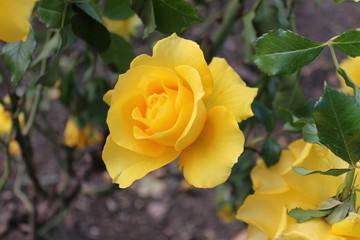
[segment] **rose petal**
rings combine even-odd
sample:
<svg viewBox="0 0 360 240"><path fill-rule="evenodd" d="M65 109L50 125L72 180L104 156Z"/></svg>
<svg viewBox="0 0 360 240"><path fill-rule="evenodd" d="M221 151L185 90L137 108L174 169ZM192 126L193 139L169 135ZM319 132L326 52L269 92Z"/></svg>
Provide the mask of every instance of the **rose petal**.
<svg viewBox="0 0 360 240"><path fill-rule="evenodd" d="M333 234L342 236L355 237L360 237L360 214L352 213L350 213L350 215L348 217L341 221L332 225L331 232Z"/></svg>
<svg viewBox="0 0 360 240"><path fill-rule="evenodd" d="M15 0L17 1L9 0L0 0L0 7L1 11L0 18L0 40L3 40L7 42L15 42L20 40L25 41L27 37L30 27L28 20L30 16L36 0Z"/></svg>
<svg viewBox="0 0 360 240"><path fill-rule="evenodd" d="M118 183L120 188L125 188L131 185L134 181L143 177L150 172L155 170L173 161L178 157L179 153L168 147L162 156L154 157L150 157L138 154L121 147L115 143L109 134L103 152L102 157L105 163L107 169L110 175L113 180L113 182Z"/></svg>
<svg viewBox="0 0 360 240"><path fill-rule="evenodd" d="M241 78L228 64L225 59L219 58L214 58L210 64L209 67L213 77L213 92L205 101L207 108L210 109L215 106L224 106L235 116L237 121L239 122L253 116L253 113L251 109L251 105L257 93L257 88L250 88L246 86L244 81Z"/></svg>
<svg viewBox="0 0 360 240"><path fill-rule="evenodd" d="M114 93L114 92L113 88L112 90L107 91L103 97L103 101L109 106L111 106L111 99Z"/></svg>
<svg viewBox="0 0 360 240"><path fill-rule="evenodd" d="M247 235L247 240L268 240L269 238L258 228L252 225L250 225L248 226Z"/></svg>
<svg viewBox="0 0 360 240"><path fill-rule="evenodd" d="M192 67L197 70L201 78L202 84L205 91L206 96L210 95L212 88L212 77L208 66L205 60L203 53L198 44L192 41L178 37L176 34L172 34L172 35L168 37L158 41L155 45L153 49L153 56L151 57L147 55L141 55L137 57L133 60L131 64L131 68L143 65L162 66L173 68L180 65L186 65Z"/></svg>
<svg viewBox="0 0 360 240"><path fill-rule="evenodd" d="M218 185L226 181L230 174L232 166L236 163L239 156L243 150L244 138L233 115L224 107L216 107L209 111L205 125L200 135L196 141L182 152L179 162L179 166L183 169L186 180L195 187L208 188Z"/></svg>

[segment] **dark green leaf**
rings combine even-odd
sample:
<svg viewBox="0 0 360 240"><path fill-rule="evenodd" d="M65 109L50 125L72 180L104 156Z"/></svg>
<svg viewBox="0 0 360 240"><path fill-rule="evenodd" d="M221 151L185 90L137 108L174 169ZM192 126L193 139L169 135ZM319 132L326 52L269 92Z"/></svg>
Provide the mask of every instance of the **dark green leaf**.
<svg viewBox="0 0 360 240"><path fill-rule="evenodd" d="M278 30L272 30L258 39L255 46L257 52L255 56L255 63L262 71L269 75L288 74L295 72L315 59L322 50L323 48L323 44L312 41L290 31L285 31L280 29Z"/></svg>
<svg viewBox="0 0 360 240"><path fill-rule="evenodd" d="M176 32L182 32L191 26L196 23L202 22L203 20L194 6L187 2L182 0L131 0L131 6L134 11L138 13L143 22L145 26L144 37L147 37L155 28L160 32L168 34Z"/></svg>
<svg viewBox="0 0 360 240"><path fill-rule="evenodd" d="M326 85L325 86L324 95L317 104L314 110L313 114L317 129L319 138L321 143L326 146L335 154L350 164L354 165L358 161L360 160L360 114L360 106L354 98L332 89Z"/></svg>
<svg viewBox="0 0 360 240"><path fill-rule="evenodd" d="M9 43L5 45L2 50L1 56L4 63L11 73L11 81L15 86L19 83L28 67L31 62L32 53L35 49L36 45L36 41L34 37L34 33L32 29L31 29L28 36L25 42L20 41L13 43Z"/></svg>
<svg viewBox="0 0 360 240"><path fill-rule="evenodd" d="M255 16L255 15L254 11L251 11L247 13L242 17L243 29L241 36L244 41L245 47L245 61L249 63L252 59L254 54L254 46L253 46L256 40L256 31L253 25L253 20Z"/></svg>
<svg viewBox="0 0 360 240"><path fill-rule="evenodd" d="M72 29L75 34L86 41L87 43L96 47L99 52L105 51L109 47L111 40L110 34L106 27L103 24L100 18L96 15L96 11L92 9L90 5L86 4L77 4L81 7L74 7L77 14L73 16L71 20L72 22ZM85 9L86 11L82 10Z"/></svg>
<svg viewBox="0 0 360 240"><path fill-rule="evenodd" d="M269 167L276 164L278 161L280 156L281 148L279 144L271 137L268 137L264 142L262 146L261 156L263 157L265 164Z"/></svg>
<svg viewBox="0 0 360 240"><path fill-rule="evenodd" d="M267 107L265 105L258 102L253 102L251 107L255 116L265 127L268 132L270 132L274 129L275 121L274 115L272 111Z"/></svg>
<svg viewBox="0 0 360 240"><path fill-rule="evenodd" d="M320 141L318 135L317 129L315 125L313 124L306 124L303 128L302 130L303 134L304 141L306 142L320 144Z"/></svg>
<svg viewBox="0 0 360 240"><path fill-rule="evenodd" d="M320 174L324 175L339 176L350 171L352 169L331 169L324 171L317 171L309 170L305 168L301 167L293 167L294 171L298 173L299 174L303 175Z"/></svg>
<svg viewBox="0 0 360 240"><path fill-rule="evenodd" d="M299 72L289 75L280 76L276 91L273 101L273 108L276 112L281 109L287 109L293 111L302 107L306 106L307 100L303 90L300 85L300 77L301 77Z"/></svg>
<svg viewBox="0 0 360 240"><path fill-rule="evenodd" d="M358 29L353 29L345 32L341 34L337 37L336 38L331 40L331 44L346 54L352 57L355 57L360 56L360 30Z"/></svg>
<svg viewBox="0 0 360 240"><path fill-rule="evenodd" d="M40 77L39 82L45 86L52 86L55 84L59 77L59 63L62 53L63 49L66 44L67 38L66 40L66 35L62 32L61 36L62 37L58 38L58 49L56 55L53 60L51 64L44 75Z"/></svg>
<svg viewBox="0 0 360 240"><path fill-rule="evenodd" d="M113 19L120 20L126 19L134 15L134 11L131 9L129 0L106 0L104 4L104 15L109 18Z"/></svg>
<svg viewBox="0 0 360 240"><path fill-rule="evenodd" d="M116 68L116 72L121 73L122 73L129 69L130 63L134 57L134 53L133 52L130 44L125 40L121 37L115 34L111 34L111 44L109 48L104 52L100 53L105 63L109 64L113 64Z"/></svg>
<svg viewBox="0 0 360 240"><path fill-rule="evenodd" d="M281 26L283 25L279 22L278 15L279 13L277 8L274 6L268 3L268 1L264 0L260 0L257 4L255 8L255 16L253 22L255 28L257 33L257 36L260 36L265 33L273 29L276 29L285 27L287 26Z"/></svg>
<svg viewBox="0 0 360 240"><path fill-rule="evenodd" d="M132 9L136 12L141 19L145 27L144 30L143 37L145 38L149 36L149 34L153 32L156 28L155 14L154 13L153 0L130 0Z"/></svg>
<svg viewBox="0 0 360 240"><path fill-rule="evenodd" d="M305 210L300 208L296 208L288 212L288 215L293 218L297 220L298 223L300 223L316 218L320 218L328 216L333 210L332 209L326 210Z"/></svg>
<svg viewBox="0 0 360 240"><path fill-rule="evenodd" d="M170 34L175 32L179 33L184 31L188 28L194 24L199 23L204 21L196 9L193 5L185 1L181 0L153 0L156 24L157 28L160 32Z"/></svg>
<svg viewBox="0 0 360 240"><path fill-rule="evenodd" d="M285 0L275 0L275 3L278 9L278 20L281 24L283 28L289 26L289 22L285 14L287 12L286 9L287 5L287 1Z"/></svg>
<svg viewBox="0 0 360 240"><path fill-rule="evenodd" d="M62 27L65 22L65 18L68 17L67 10L67 1L65 0L42 0L40 3L37 11L38 11L40 21L50 28L58 28Z"/></svg>
<svg viewBox="0 0 360 240"><path fill-rule="evenodd" d="M97 21L98 23L103 24L103 22L101 18L99 12L98 14L98 9L96 9L89 3L75 3L75 6L80 9L89 16L93 19Z"/></svg>

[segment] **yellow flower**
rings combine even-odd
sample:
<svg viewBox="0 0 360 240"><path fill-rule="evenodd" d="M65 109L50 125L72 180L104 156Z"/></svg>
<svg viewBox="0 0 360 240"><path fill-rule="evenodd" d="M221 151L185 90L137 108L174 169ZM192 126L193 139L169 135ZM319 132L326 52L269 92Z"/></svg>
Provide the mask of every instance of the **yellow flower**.
<svg viewBox="0 0 360 240"><path fill-rule="evenodd" d="M121 36L127 40L129 40L131 36L136 36L137 34L137 29L141 24L141 20L136 14L131 17L127 19L123 20L116 20L108 18L104 16L102 18L105 24L105 25L109 31L118 35Z"/></svg>
<svg viewBox="0 0 360 240"><path fill-rule="evenodd" d="M237 218L249 224L248 233L248 239L259 240L275 239L280 240L328 240L355 239L351 238L343 238L344 235L331 231L331 226L323 219L314 219L301 223L297 223L296 220L288 216L287 212L292 209L298 207L305 209L317 209L320 203L325 200L336 195L338 187L345 181L343 176L338 177L328 176L318 174L303 176L294 172L291 167L304 167L308 169L321 170L327 170L331 168L347 168L347 163L337 157L329 150L325 147L314 144L306 143L301 139L289 145L288 150L282 151L278 164L269 168L266 167L262 160L259 160L251 175L254 185L255 193L247 198L243 205L238 211ZM358 235L350 235L354 237Z"/></svg>
<svg viewBox="0 0 360 240"><path fill-rule="evenodd" d="M360 214L354 213L350 213L348 217L343 220L339 222L334 224L331 229L331 232L334 234L349 237L358 237L356 238L360 239Z"/></svg>
<svg viewBox="0 0 360 240"><path fill-rule="evenodd" d="M81 128L79 126L76 119L74 118L70 118L66 123L65 129L64 132L64 144L69 147L75 147L80 150L84 149L88 146L102 142L103 138L100 132L94 128L90 125L89 124Z"/></svg>
<svg viewBox="0 0 360 240"><path fill-rule="evenodd" d="M17 155L21 153L21 149L18 142L15 140L11 140L9 144L9 145L8 149L10 154L13 155Z"/></svg>
<svg viewBox="0 0 360 240"><path fill-rule="evenodd" d="M0 18L0 40L8 42L25 41L29 32L30 26L28 20L30 16L36 0L0 0L0 7L1 11Z"/></svg>
<svg viewBox="0 0 360 240"><path fill-rule="evenodd" d="M344 69L349 77L351 78L358 87L360 87L360 57L357 57L353 58L349 57L345 59L340 63L340 67ZM345 83L344 79L340 76L339 76L341 88L341 90L345 93L352 95L354 94L353 89L347 86Z"/></svg>
<svg viewBox="0 0 360 240"><path fill-rule="evenodd" d="M222 183L229 177L232 167L243 150L244 138L237 122L248 118L253 115L250 105L257 93L257 89L248 88L243 81L227 63L224 59L215 58L208 67L201 50L195 42L181 38L175 34L157 42L153 50L153 56L141 55L135 58L132 62L130 68L125 74L121 74L114 89L109 91L103 98L110 106L107 118L110 133L103 151L103 159L112 178L122 188L130 186L134 181L159 168L179 158L179 166L183 170L185 178L191 185L202 188L213 187Z"/></svg>
<svg viewBox="0 0 360 240"><path fill-rule="evenodd" d="M7 135L9 132L11 127L12 121L10 112L6 111L3 105L1 103L0 105L0 136Z"/></svg>

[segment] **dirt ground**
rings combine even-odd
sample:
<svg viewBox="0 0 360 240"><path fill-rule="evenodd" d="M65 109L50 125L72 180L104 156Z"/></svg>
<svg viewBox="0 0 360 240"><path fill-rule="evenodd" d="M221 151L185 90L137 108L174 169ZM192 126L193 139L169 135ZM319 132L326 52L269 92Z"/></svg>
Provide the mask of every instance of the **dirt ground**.
<svg viewBox="0 0 360 240"><path fill-rule="evenodd" d="M40 239L49 240L166 240L245 240L244 230L245 225L239 221L226 223L216 215L215 189L193 189L184 182L181 174L176 168L175 164L156 171L124 191L111 184L99 154L101 150L95 148L90 150L76 160L75 169L82 184L81 191L65 210L54 219L48 221L46 217L51 211L49 202L38 202L38 216L46 224L39 230L43 233ZM299 0L296 16L298 32L306 37L316 41L325 41L347 29L360 27L360 3L345 2L337 5L331 0L322 0L320 6L316 6L315 0ZM27 240L29 228L27 210L8 188L0 193L0 240ZM337 85L337 81L329 51L325 50L317 60L304 68L303 73L304 77L303 86L308 95L316 98L321 95L324 79L332 85ZM34 139L36 154L36 166L39 170L38 175L42 177L42 183L50 187L63 177L59 175L58 166L50 150L50 144L39 134L35 134ZM238 42L241 41L239 32L234 31L225 43L218 56L225 58L245 80L250 82L259 75L255 67L246 65L239 60ZM49 122L56 122L53 127L61 135L67 117L64 108L58 103L53 101L49 118ZM78 183L74 182L72 186L75 190Z"/></svg>

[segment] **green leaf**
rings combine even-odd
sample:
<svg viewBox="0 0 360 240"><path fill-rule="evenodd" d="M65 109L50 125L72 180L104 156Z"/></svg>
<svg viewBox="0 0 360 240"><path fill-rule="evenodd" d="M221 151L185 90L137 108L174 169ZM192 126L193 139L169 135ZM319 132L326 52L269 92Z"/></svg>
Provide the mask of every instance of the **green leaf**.
<svg viewBox="0 0 360 240"><path fill-rule="evenodd" d="M103 22L100 16L100 15L96 9L89 3L75 3L75 6L80 9L89 16L93 19L97 21L98 23L103 24Z"/></svg>
<svg viewBox="0 0 360 240"><path fill-rule="evenodd" d="M323 48L323 44L309 40L293 32L279 29L280 30L272 30L258 39L255 46L257 52L255 56L255 63L262 71L269 75L289 74L295 72L315 59L322 50Z"/></svg>
<svg viewBox="0 0 360 240"><path fill-rule="evenodd" d="M317 171L309 170L305 168L301 167L293 167L293 170L299 174L306 176L306 175L317 174L328 175L335 176L339 176L350 171L352 169L331 169L324 171Z"/></svg>
<svg viewBox="0 0 360 240"><path fill-rule="evenodd" d="M255 28L258 36L260 36L265 33L273 29L276 29L286 27L281 24L278 18L279 13L278 9L274 6L268 3L268 1L264 0L260 0L257 4L255 8L255 16L253 22Z"/></svg>
<svg viewBox="0 0 360 240"><path fill-rule="evenodd" d="M20 41L13 43L7 43L3 48L1 54L2 59L5 65L11 73L11 81L15 86L19 83L28 67L31 62L32 54L34 52L36 45L36 41L34 37L34 33L31 28L26 41L24 42Z"/></svg>
<svg viewBox="0 0 360 240"><path fill-rule="evenodd" d="M350 209L351 202L351 198L349 196L345 201L334 209L331 214L326 217L325 219L328 223L332 225L336 223L341 221L346 218Z"/></svg>
<svg viewBox="0 0 360 240"><path fill-rule="evenodd" d="M299 208L295 208L288 212L288 215L293 218L297 220L298 223L300 223L316 218L320 218L328 216L333 210L332 209L326 210L306 210Z"/></svg>
<svg viewBox="0 0 360 240"><path fill-rule="evenodd" d="M131 6L131 7L138 15L141 19L145 27L144 29L143 38L145 38L149 36L156 28L155 14L154 13L153 0L130 0Z"/></svg>
<svg viewBox="0 0 360 240"><path fill-rule="evenodd" d="M253 25L253 20L255 16L255 15L254 11L250 11L243 16L241 20L243 24L243 29L241 35L241 36L244 41L245 47L245 61L249 63L252 59L254 54L254 49L253 44L255 43L256 39L256 31Z"/></svg>
<svg viewBox="0 0 360 240"><path fill-rule="evenodd" d="M40 21L50 28L60 28L64 24L66 16L67 17L68 17L67 10L67 1L65 0L42 0L39 5L38 9L37 9L39 16Z"/></svg>
<svg viewBox="0 0 360 240"><path fill-rule="evenodd" d="M325 86L324 95L317 104L313 112L315 123L318 131L318 135L321 143L329 148L332 152L345 161L353 165L360 160L360 114L360 106L354 98L332 89L326 85Z"/></svg>
<svg viewBox="0 0 360 240"><path fill-rule="evenodd" d="M280 156L281 148L279 144L271 137L268 137L264 142L262 146L261 156L263 157L265 164L269 167L275 165L278 161Z"/></svg>
<svg viewBox="0 0 360 240"><path fill-rule="evenodd" d="M277 111L281 109L286 109L294 111L295 110L305 106L307 103L307 99L303 90L300 85L300 72L289 75L285 75L280 77L278 82L276 91L275 95L273 99L273 109Z"/></svg>
<svg viewBox="0 0 360 240"><path fill-rule="evenodd" d="M322 210L331 209L336 207L342 204L342 202L334 198L329 198L323 201L319 204L318 210Z"/></svg>
<svg viewBox="0 0 360 240"><path fill-rule="evenodd" d="M58 49L56 55L53 60L51 64L48 68L44 75L40 77L39 82L45 86L49 86L50 87L54 85L58 79L59 77L59 63L62 53L63 49L66 44L67 40L66 35L62 31L61 34L57 33L61 36L58 39Z"/></svg>
<svg viewBox="0 0 360 240"><path fill-rule="evenodd" d="M333 39L332 39L330 43L335 47L344 53L352 57L355 57L360 56L360 29L353 29L345 32L341 34L337 37Z"/></svg>
<svg viewBox="0 0 360 240"><path fill-rule="evenodd" d="M121 20L126 19L134 15L134 11L131 9L129 0L106 0L104 4L104 10L103 12L105 16L112 19Z"/></svg>
<svg viewBox="0 0 360 240"><path fill-rule="evenodd" d="M184 31L191 26L197 23L203 22L204 20L193 5L185 1L181 0L153 0L154 8L157 30L163 33L170 34L175 32L179 33Z"/></svg>
<svg viewBox="0 0 360 240"><path fill-rule="evenodd" d="M313 143L320 144L320 141L318 136L318 132L316 126L313 124L309 124L311 123L307 124L302 128L303 136L304 141L309 143Z"/></svg>
<svg viewBox="0 0 360 240"><path fill-rule="evenodd" d="M159 31L163 33L168 34L176 32L179 33L184 31L191 26L196 23L202 22L203 19L198 12L194 6L187 2L182 0L131 0L131 6L134 11L138 13L143 22L145 26L144 37L147 37L155 28Z"/></svg>
<svg viewBox="0 0 360 240"><path fill-rule="evenodd" d="M72 29L75 34L86 41L87 43L96 47L99 52L103 52L110 46L111 40L110 34L106 27L103 24L101 20L94 9L93 10L89 4L77 4L73 9L78 13L71 18L72 25Z"/></svg>
<svg viewBox="0 0 360 240"><path fill-rule="evenodd" d="M100 53L105 63L109 64L113 64L116 68L115 71L119 73L122 73L129 69L130 63L134 57L134 53L133 53L131 45L125 40L121 37L115 34L111 34L111 44L109 48L104 52Z"/></svg>
<svg viewBox="0 0 360 240"><path fill-rule="evenodd" d="M265 127L268 132L270 132L274 129L275 121L274 115L273 113L268 107L261 103L257 102L253 102L251 106L252 108L252 110L255 116Z"/></svg>

